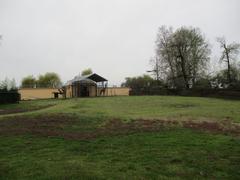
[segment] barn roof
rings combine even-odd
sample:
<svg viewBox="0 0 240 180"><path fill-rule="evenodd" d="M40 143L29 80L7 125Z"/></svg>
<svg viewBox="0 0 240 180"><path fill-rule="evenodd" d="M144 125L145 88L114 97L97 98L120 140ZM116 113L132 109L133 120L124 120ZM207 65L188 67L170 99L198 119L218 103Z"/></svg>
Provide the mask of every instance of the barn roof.
<svg viewBox="0 0 240 180"><path fill-rule="evenodd" d="M103 82L108 80L95 73L94 73L86 76L87 78L92 80L96 82Z"/></svg>
<svg viewBox="0 0 240 180"><path fill-rule="evenodd" d="M75 82L83 81L87 82L85 81L92 81L97 83L98 82L103 82L108 80L95 73L93 73L88 75L82 76L75 76L74 79L71 80L66 83L65 86L70 85Z"/></svg>

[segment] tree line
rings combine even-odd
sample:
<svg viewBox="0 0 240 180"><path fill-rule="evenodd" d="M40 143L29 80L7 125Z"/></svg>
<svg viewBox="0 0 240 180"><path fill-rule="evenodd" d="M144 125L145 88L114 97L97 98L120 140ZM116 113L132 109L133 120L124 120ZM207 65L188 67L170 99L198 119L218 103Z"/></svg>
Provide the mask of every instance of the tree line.
<svg viewBox="0 0 240 180"><path fill-rule="evenodd" d="M32 75L27 76L22 79L21 86L23 88L57 88L61 87L62 83L60 78L58 74L53 72L48 72L43 75L39 75L38 78L36 78Z"/></svg>
<svg viewBox="0 0 240 180"><path fill-rule="evenodd" d="M219 59L220 64L224 65L224 68L215 72L211 72L210 68L209 68L212 62L210 57L212 48L199 28L189 27L181 27L175 30L171 27L161 26L157 34L155 54L155 57L149 60L153 70L147 72L152 72L155 78L154 79L147 75L136 77L128 77L122 85L133 88L151 86L156 86L156 85L171 89L182 89L205 88L216 88L235 89L240 88L240 63L237 58L240 48L240 44L234 42L228 43L224 37L216 38L216 42L218 43L221 50L221 56Z"/></svg>
<svg viewBox="0 0 240 180"><path fill-rule="evenodd" d="M27 76L22 79L21 83L21 87L24 88L60 88L62 86L62 82L59 75L56 73L52 72L48 72L43 75L39 75L38 78L36 78L32 75ZM93 73L92 69L90 68L86 68L88 69L84 69L81 73L81 77L82 76L88 75Z"/></svg>

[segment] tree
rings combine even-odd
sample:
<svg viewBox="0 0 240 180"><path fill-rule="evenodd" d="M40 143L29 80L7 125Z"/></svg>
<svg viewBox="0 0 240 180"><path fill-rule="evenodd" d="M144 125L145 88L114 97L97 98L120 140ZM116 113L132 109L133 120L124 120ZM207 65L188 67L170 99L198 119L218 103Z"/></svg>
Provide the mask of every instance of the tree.
<svg viewBox="0 0 240 180"><path fill-rule="evenodd" d="M5 78L5 80L1 81L0 84L0 91L12 91L17 90L15 79L9 80L11 79Z"/></svg>
<svg viewBox="0 0 240 180"><path fill-rule="evenodd" d="M148 75L144 75L140 76L134 77L129 77L125 78L125 82L120 86L124 87L128 87L134 89L140 89L148 87L155 85L160 84L160 81L157 81L153 79L153 78Z"/></svg>
<svg viewBox="0 0 240 180"><path fill-rule="evenodd" d="M17 90L17 87L15 79L13 78L10 82L9 84L10 90Z"/></svg>
<svg viewBox="0 0 240 180"><path fill-rule="evenodd" d="M58 76L59 75L53 72L49 72L44 75L40 75L37 81L37 86L39 87L52 88L56 88L60 87L62 83L61 82L60 77Z"/></svg>
<svg viewBox="0 0 240 180"><path fill-rule="evenodd" d="M184 88L188 89L194 86L197 80L201 78L204 73L210 58L209 59L210 51L209 46L201 32L199 28L186 27L182 27L178 29L174 32L171 28L167 28L163 26L159 28L156 43L156 54L157 58L161 65L160 74L163 74L165 80L171 87L180 88Z"/></svg>
<svg viewBox="0 0 240 180"><path fill-rule="evenodd" d="M57 74L53 72L49 72L43 75L39 75L38 79L31 75L26 77L22 79L21 87L26 88L33 88L37 87L48 88L57 88L61 86L62 85L61 80L58 74Z"/></svg>
<svg viewBox="0 0 240 180"><path fill-rule="evenodd" d="M235 65L231 65L230 71L231 77L231 86L229 86L228 71L229 71L228 69L224 69L220 71L214 76L212 77L212 81L214 85L215 88L229 88L240 89L240 66Z"/></svg>
<svg viewBox="0 0 240 180"><path fill-rule="evenodd" d="M21 83L21 87L26 88L35 88L36 86L36 79L31 75L23 78Z"/></svg>
<svg viewBox="0 0 240 180"><path fill-rule="evenodd" d="M160 76L162 77L161 80L162 79L168 82L170 80L173 86L176 86L175 79L175 72L176 72L173 60L174 60L171 47L171 41L173 33L173 29L171 27L167 28L166 26L161 26L157 35L156 46L157 46L156 51L156 57L150 61L152 64L156 74L156 76ZM157 78L159 79L161 78L160 77Z"/></svg>
<svg viewBox="0 0 240 180"><path fill-rule="evenodd" d="M192 88L201 89L211 89L212 87L211 81L210 77L209 77L205 76L207 77L202 77L198 79L195 83L194 87Z"/></svg>
<svg viewBox="0 0 240 180"><path fill-rule="evenodd" d="M220 62L225 62L227 65L227 77L228 83L230 86L233 81L233 77L231 73L231 67L234 61L235 61L240 49L240 44L234 42L228 45L224 37L220 37L216 39L219 43L222 50L222 54L220 58Z"/></svg>
<svg viewBox="0 0 240 180"><path fill-rule="evenodd" d="M88 75L93 73L91 68L89 68L84 70L83 70L81 74L83 76Z"/></svg>
<svg viewBox="0 0 240 180"><path fill-rule="evenodd" d="M146 71L149 73L153 73L153 74L158 82L159 79L160 81L160 73L161 73L160 69L161 67L160 62L157 58L159 57L155 57L155 58L150 59L150 64L152 65L153 69L151 70Z"/></svg>
<svg viewBox="0 0 240 180"><path fill-rule="evenodd" d="M194 86L199 74L203 72L209 59L208 55L209 52L208 45L205 41L199 29L182 27L175 32L173 36L172 44L171 44L174 50L175 56L180 76L182 76L184 80L185 86L188 90L190 87L190 85Z"/></svg>

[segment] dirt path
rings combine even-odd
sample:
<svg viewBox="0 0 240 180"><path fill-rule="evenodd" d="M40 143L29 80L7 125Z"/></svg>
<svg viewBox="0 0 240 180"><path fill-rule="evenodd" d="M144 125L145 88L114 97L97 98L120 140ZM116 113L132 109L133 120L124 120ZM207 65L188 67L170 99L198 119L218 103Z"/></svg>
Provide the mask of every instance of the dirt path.
<svg viewBox="0 0 240 180"><path fill-rule="evenodd" d="M179 127L189 128L190 129L204 131L212 133L217 133L238 136L240 136L240 125L232 123L230 120L227 120L219 122L209 122L205 121L201 122L187 121L165 120L146 120L144 119L134 120L130 122L124 122L120 120L115 119L108 121L100 127L92 131L82 132L66 130L66 128L75 125L79 120L73 117L68 116L61 114L58 115L50 116L28 117L18 116L4 119L0 121L0 135L23 135L28 134L47 137L62 137L66 139L73 139L80 140L93 139L99 137L105 136L120 135L130 134L140 132L156 132L160 131L164 129L169 129Z"/></svg>

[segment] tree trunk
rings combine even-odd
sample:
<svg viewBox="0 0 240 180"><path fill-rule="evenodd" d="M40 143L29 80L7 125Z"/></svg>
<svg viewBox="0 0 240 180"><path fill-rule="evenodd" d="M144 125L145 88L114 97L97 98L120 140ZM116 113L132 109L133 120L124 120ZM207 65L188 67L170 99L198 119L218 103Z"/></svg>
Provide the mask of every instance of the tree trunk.
<svg viewBox="0 0 240 180"><path fill-rule="evenodd" d="M186 89L189 89L188 77L187 76L185 66L185 61L180 49L179 50L179 56L181 60L181 64L180 62L181 67L184 80Z"/></svg>
<svg viewBox="0 0 240 180"><path fill-rule="evenodd" d="M176 87L177 85L176 86L176 81L174 73L173 65L172 64L170 55L167 49L167 60L170 67L171 73L171 77L173 82L173 86Z"/></svg>
<svg viewBox="0 0 240 180"><path fill-rule="evenodd" d="M227 49L226 45L224 45L226 55L227 61L228 70L227 71L228 81L230 85L231 83L231 68L230 70L231 66L230 68L230 62L228 48Z"/></svg>

